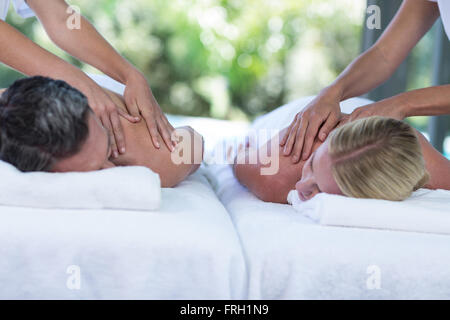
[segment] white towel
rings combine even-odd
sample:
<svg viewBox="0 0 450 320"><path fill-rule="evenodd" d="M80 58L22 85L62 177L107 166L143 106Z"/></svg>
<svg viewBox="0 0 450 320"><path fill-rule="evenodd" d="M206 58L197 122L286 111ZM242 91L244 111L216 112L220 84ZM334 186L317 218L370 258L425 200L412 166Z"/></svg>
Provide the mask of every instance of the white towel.
<svg viewBox="0 0 450 320"><path fill-rule="evenodd" d="M160 207L161 199L161 191L159 175L144 167L117 167L109 169L91 172L50 173L44 172L37 172L23 173L8 163L0 161L0 205L40 208L60 208L101 209L105 208L114 209L149 210L155 210Z"/></svg>
<svg viewBox="0 0 450 320"><path fill-rule="evenodd" d="M288 196L288 202L299 212L309 217L316 222L322 225L349 227L371 228L397 230L428 233L446 234L450 234L450 191L442 190L434 190L420 189L413 193L411 197L401 202L370 199L358 199L335 195L325 194L319 194L309 201L303 202L299 199L298 194L296 190L291 191Z"/></svg>

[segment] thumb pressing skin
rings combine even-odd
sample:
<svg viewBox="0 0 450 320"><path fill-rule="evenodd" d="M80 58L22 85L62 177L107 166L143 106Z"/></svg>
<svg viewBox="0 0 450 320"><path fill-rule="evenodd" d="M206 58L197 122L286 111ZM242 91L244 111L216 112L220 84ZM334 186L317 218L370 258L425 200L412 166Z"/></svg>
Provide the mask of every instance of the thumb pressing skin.
<svg viewBox="0 0 450 320"><path fill-rule="evenodd" d="M140 121L140 118L132 115L119 108L118 107L118 111L119 115L131 122L135 123Z"/></svg>

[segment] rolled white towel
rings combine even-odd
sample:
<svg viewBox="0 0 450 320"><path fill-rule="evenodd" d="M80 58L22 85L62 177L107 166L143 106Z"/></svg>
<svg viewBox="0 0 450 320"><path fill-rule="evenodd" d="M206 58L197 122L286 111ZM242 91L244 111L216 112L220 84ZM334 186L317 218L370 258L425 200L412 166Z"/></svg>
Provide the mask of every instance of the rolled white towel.
<svg viewBox="0 0 450 320"><path fill-rule="evenodd" d="M39 208L92 209L104 209L157 210L161 203L161 189L159 175L144 167L117 167L98 171L88 172L55 173L41 172L35 172L23 173L8 163L0 160L0 205L7 206L15 206Z"/></svg>
<svg viewBox="0 0 450 320"><path fill-rule="evenodd" d="M416 191L407 199L403 201L393 201L370 199L359 199L321 193L317 195L311 200L304 202L299 199L297 191L293 189L288 196L288 202L293 205L294 209L322 225L349 227L370 228L397 230L428 233L450 234L450 191L421 189Z"/></svg>

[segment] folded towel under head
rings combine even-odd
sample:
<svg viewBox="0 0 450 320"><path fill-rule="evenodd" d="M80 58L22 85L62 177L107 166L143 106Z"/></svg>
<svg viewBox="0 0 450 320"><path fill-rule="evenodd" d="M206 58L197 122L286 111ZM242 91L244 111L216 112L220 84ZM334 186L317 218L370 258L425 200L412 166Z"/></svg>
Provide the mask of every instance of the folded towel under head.
<svg viewBox="0 0 450 320"><path fill-rule="evenodd" d="M27 173L21 172L8 163L0 160L0 205L7 206L15 206L41 208L90 209L106 208L111 209L154 210L160 208L161 198L161 191L159 175L144 167L117 167L98 171L86 172L53 173L43 172L31 172Z"/></svg>
<svg viewBox="0 0 450 320"><path fill-rule="evenodd" d="M409 198L403 201L393 201L370 199L359 199L322 193L305 202L301 201L296 190L292 190L288 196L288 202L299 212L309 217L316 222L322 225L349 227L372 228L443 234L450 234L450 191L419 189L412 194Z"/></svg>

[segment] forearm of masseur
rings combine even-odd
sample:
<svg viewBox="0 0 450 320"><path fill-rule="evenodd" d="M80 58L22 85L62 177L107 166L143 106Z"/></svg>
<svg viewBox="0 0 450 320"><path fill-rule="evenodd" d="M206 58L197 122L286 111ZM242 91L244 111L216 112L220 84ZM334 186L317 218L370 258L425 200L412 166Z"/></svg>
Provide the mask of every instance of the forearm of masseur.
<svg viewBox="0 0 450 320"><path fill-rule="evenodd" d="M423 36L431 27L439 15L439 11L436 4L428 1L404 0L396 15L382 35L372 47L362 54L347 67L325 92L329 92L333 98L337 98L340 101L353 97L359 96L368 92L388 79L392 74L404 60L412 49ZM411 21L416 22L411 25Z"/></svg>
<svg viewBox="0 0 450 320"><path fill-rule="evenodd" d="M385 58L381 50L378 46L374 46L362 54L349 65L330 86L326 87L321 93L330 94L340 102L349 98L359 96L367 92L376 87L388 79L397 66L396 62L388 63Z"/></svg>
<svg viewBox="0 0 450 320"><path fill-rule="evenodd" d="M437 86L414 90L400 94L390 98L382 100L376 103L379 105L391 106L401 110L401 114L404 118L412 116L429 116L450 114L450 85L440 85L442 86Z"/></svg>
<svg viewBox="0 0 450 320"><path fill-rule="evenodd" d="M126 85L126 83L129 78L139 73L137 69L117 52L100 34L89 21L81 15L79 17L80 26L68 27L67 22L70 15L68 13L68 4L63 0L48 0L44 1L38 0L28 0L28 4L34 11L39 18L44 28L52 41L62 49L71 55L80 60L95 67L112 78Z"/></svg>
<svg viewBox="0 0 450 320"><path fill-rule="evenodd" d="M80 70L74 66L42 48L26 37L8 24L0 20L0 52L0 61L14 69L28 76L33 76L38 75L50 77L56 79L62 79L81 91L93 81Z"/></svg>

